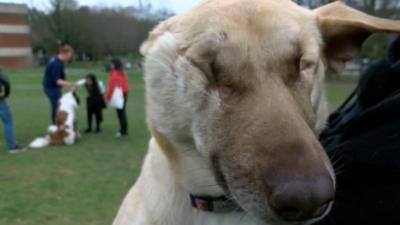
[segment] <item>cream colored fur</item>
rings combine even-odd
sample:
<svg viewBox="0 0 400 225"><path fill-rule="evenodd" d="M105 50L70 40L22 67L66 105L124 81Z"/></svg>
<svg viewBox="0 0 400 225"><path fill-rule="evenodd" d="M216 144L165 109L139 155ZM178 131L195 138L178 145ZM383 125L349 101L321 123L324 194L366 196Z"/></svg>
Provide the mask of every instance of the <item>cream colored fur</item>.
<svg viewBox="0 0 400 225"><path fill-rule="evenodd" d="M327 23L321 12L331 15L328 19L342 18L342 27L351 24L364 27L369 31L392 30L393 24L382 23L373 29L367 26L376 19L360 17L365 23L350 19L360 13L356 11L350 12L344 5L335 3L318 11L310 11L299 7L288 0L205 0L198 6L184 15L174 17L160 24L152 33L142 47L142 52L145 56L145 72L147 107L147 114L152 137L140 177L125 199L113 224L118 225L261 225L308 224L314 220L301 223L292 223L279 220L265 202L263 196L252 193L254 184L244 175L241 182L232 178L236 174L253 169L253 165L269 164L268 158L253 149L263 146L273 146L277 143L286 143L294 135L305 135L298 144L318 146L316 135L324 126L327 113L323 84L325 69L344 60L340 54L347 50L348 45L332 50L324 45L332 39L341 35L330 35L337 28L338 33L350 31L335 27L335 23ZM227 194L215 175L215 166L210 158L217 153L221 159L221 170L227 181L230 193L246 212L235 212L223 214L201 212L191 207L188 194L218 196ZM304 152L305 160L311 159L309 165L315 165L315 169L329 173L334 182L333 170L321 147ZM223 122L232 115L223 113L233 109L232 121ZM290 74L298 70L294 76L297 81L292 84ZM256 173L268 171L267 167L263 167ZM266 124L264 129L252 124ZM223 75L215 79L216 70ZM265 217L263 221L259 220L259 214ZM243 97L249 97L246 101L239 101ZM323 32L330 25L330 32ZM249 203L250 196L256 199ZM268 133L275 137L268 139ZM358 46L362 43L350 43Z"/></svg>

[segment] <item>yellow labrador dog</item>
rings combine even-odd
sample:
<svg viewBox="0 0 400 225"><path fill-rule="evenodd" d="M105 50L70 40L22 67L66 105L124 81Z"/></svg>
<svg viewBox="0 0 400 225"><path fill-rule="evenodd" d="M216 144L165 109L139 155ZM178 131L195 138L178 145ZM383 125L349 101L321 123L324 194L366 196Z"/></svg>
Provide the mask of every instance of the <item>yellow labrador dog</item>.
<svg viewBox="0 0 400 225"><path fill-rule="evenodd" d="M115 220L113 225L276 225L309 224L318 220L327 214L334 198L335 188L334 172L317 138L317 134L324 124L326 108L323 95L323 83L325 70L341 71L347 61L355 57L365 39L373 32L400 32L400 22L372 17L355 10L338 1L312 11L300 7L289 0L206 0L184 15L174 17L160 24L142 47L142 53L146 56L145 67L148 123L152 134L149 149L139 178L126 197Z"/></svg>

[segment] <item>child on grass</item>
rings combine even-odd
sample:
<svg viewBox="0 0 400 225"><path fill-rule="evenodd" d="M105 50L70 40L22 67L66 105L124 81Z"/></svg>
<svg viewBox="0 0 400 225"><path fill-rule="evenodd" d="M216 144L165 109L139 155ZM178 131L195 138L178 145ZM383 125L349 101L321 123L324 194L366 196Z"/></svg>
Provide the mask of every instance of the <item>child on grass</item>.
<svg viewBox="0 0 400 225"><path fill-rule="evenodd" d="M95 132L97 133L101 132L101 124L103 121L103 115L102 111L106 106L104 98L105 89L104 85L102 81L98 80L94 74L90 74L86 76L86 79L79 80L77 83L78 86L85 86L87 93L87 124L88 126L85 133L92 133L92 121L94 116L96 120L96 128Z"/></svg>

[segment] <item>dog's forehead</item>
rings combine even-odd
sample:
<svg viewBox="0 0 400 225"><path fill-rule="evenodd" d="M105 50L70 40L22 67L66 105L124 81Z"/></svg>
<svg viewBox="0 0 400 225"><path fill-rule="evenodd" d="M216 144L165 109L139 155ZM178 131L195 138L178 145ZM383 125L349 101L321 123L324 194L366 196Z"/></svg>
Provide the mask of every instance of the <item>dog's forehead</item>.
<svg viewBox="0 0 400 225"><path fill-rule="evenodd" d="M171 32L177 41L179 54L184 55L194 64L204 69L204 63L213 63L214 68L223 73L237 76L237 74L263 76L263 74L282 75L287 74L296 68L305 54L308 62L319 62L322 44L322 40L315 15L309 10L301 7L288 0L227 0L219 1L213 0L204 2L186 14L172 18L164 24L164 29Z"/></svg>
<svg viewBox="0 0 400 225"><path fill-rule="evenodd" d="M207 33L217 40L225 40L225 42L215 41L215 43L224 43L226 47L235 48L242 53L248 51L259 52L261 51L277 55L281 52L286 55L292 54L309 46L308 39L313 39L314 45L318 44L320 37L315 18L310 11L299 6L290 1L262 0L227 0L223 1L207 1L187 17L183 18L190 22L195 24L190 31L190 36L203 30L207 30ZM199 42L198 38L192 38L193 42ZM208 9L213 8L213 10Z"/></svg>
<svg viewBox="0 0 400 225"><path fill-rule="evenodd" d="M238 29L231 29L221 28L226 35L226 40L222 43L217 55L218 60L224 65L230 65L231 70L247 67L249 63L256 67L259 65L259 69L266 69L265 66L279 70L282 66L294 62L307 54L311 56L310 60L317 61L320 54L321 43L322 43L316 24L311 19L300 22L294 19L286 19L282 21L271 15L272 20L267 18L260 22L251 26L243 26L240 21L236 24Z"/></svg>

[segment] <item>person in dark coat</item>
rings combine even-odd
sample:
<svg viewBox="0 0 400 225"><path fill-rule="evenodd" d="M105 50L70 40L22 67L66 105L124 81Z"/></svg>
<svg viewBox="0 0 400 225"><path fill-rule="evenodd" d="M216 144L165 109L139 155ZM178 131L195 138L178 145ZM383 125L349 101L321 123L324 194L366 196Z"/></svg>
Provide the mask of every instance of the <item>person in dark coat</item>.
<svg viewBox="0 0 400 225"><path fill-rule="evenodd" d="M105 88L103 83L99 80L97 78L94 74L89 74L86 78L76 83L80 86L84 85L86 89L87 93L87 124L88 126L85 133L92 133L92 127L93 117L95 117L96 125L95 133L101 132L101 124L103 121L103 110L106 106L104 98Z"/></svg>
<svg viewBox="0 0 400 225"><path fill-rule="evenodd" d="M42 83L44 91L48 98L50 102L51 108L51 120L54 125L55 123L56 113L58 105L58 101L59 101L62 95L62 88L75 88L75 83L73 83L66 81L65 64L69 62L73 55L73 50L70 46L64 45L59 48L58 55L52 58L46 67L45 72Z"/></svg>
<svg viewBox="0 0 400 225"><path fill-rule="evenodd" d="M327 126L320 138L323 145L333 162L336 171L337 183L337 193L331 213L322 221L316 225L400 225L399 213L400 203L400 35L389 47L387 57L371 64L361 77L357 88L344 104L336 112L330 116Z"/></svg>

